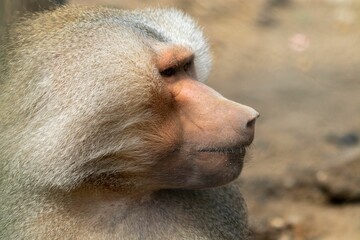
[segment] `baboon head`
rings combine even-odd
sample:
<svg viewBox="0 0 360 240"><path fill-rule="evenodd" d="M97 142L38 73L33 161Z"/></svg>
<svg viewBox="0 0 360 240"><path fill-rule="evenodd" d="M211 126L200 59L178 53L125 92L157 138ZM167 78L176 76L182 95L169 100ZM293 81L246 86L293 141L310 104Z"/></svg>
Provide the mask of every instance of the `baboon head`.
<svg viewBox="0 0 360 240"><path fill-rule="evenodd" d="M247 146L251 144L254 134L255 121L259 114L251 108L228 100L204 84L212 65L207 44L200 30L189 17L176 10L147 10L131 12L107 9L89 8L79 12L71 8L62 8L56 11L33 17L18 24L10 34L12 46L7 54L13 58L6 73L10 81L2 98L7 123L2 135L4 154L9 160L8 168L11 173L12 166L21 166L25 181L41 186L69 190L88 184L118 188L146 189L153 190L165 188L204 188L222 185L232 181L240 174ZM16 89L17 97L8 89ZM50 17L52 21L43 20Z"/></svg>

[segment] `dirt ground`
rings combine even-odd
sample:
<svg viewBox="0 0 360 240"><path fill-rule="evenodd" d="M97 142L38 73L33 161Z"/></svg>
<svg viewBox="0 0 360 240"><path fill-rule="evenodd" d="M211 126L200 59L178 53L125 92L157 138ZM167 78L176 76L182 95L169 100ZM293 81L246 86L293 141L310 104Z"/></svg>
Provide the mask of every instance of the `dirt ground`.
<svg viewBox="0 0 360 240"><path fill-rule="evenodd" d="M360 0L259 0L255 1L237 0L221 1L180 0L168 1L162 0L152 1L136 0L132 1L118 0L72 0L70 4L104 5L130 9L148 6L174 6L183 10L198 19L206 34L213 49L214 67L208 83L217 90L230 99L252 106L262 114L257 124L256 139L251 150L251 157L247 162L239 181L248 204L251 225L256 239L318 239L325 240L346 239L353 240L360 239L360 149L359 145L360 127Z"/></svg>

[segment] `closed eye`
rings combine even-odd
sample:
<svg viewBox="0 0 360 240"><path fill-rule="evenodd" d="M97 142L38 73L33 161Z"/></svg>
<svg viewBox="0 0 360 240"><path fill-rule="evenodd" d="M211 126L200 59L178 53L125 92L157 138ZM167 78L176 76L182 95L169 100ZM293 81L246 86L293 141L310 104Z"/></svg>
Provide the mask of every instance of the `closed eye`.
<svg viewBox="0 0 360 240"><path fill-rule="evenodd" d="M171 77L175 75L177 71L178 70L174 67L169 67L171 68L168 68L160 72L160 74L164 77Z"/></svg>
<svg viewBox="0 0 360 240"><path fill-rule="evenodd" d="M188 73L191 68L193 64L194 57L193 55L178 64L177 64L167 68L164 70L160 71L161 76L166 77L172 77L178 73L182 71Z"/></svg>

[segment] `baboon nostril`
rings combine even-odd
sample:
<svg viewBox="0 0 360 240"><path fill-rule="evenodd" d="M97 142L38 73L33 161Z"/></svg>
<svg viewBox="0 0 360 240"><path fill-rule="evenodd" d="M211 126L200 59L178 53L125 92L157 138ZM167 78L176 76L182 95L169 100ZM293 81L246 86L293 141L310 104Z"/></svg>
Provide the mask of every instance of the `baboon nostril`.
<svg viewBox="0 0 360 240"><path fill-rule="evenodd" d="M247 128L253 128L255 124L256 120L256 118L253 119L249 121L248 122L246 125Z"/></svg>
<svg viewBox="0 0 360 240"><path fill-rule="evenodd" d="M254 128L256 120L256 119L260 116L258 112L255 117L248 121L246 125L247 128Z"/></svg>

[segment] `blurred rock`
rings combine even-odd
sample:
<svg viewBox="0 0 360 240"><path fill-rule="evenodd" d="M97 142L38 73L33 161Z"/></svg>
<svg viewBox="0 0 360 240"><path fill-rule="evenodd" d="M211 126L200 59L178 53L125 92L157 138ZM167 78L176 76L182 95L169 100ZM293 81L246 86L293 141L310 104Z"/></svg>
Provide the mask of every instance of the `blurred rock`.
<svg viewBox="0 0 360 240"><path fill-rule="evenodd" d="M316 173L316 184L318 188L322 191L330 202L335 203L360 202L360 148L357 149L347 152L343 158L339 160L340 164L321 170Z"/></svg>
<svg viewBox="0 0 360 240"><path fill-rule="evenodd" d="M331 143L335 144L339 146L353 146L358 144L359 142L359 135L355 132L349 132L345 134L340 136L333 134L329 134L326 138L327 141Z"/></svg>
<svg viewBox="0 0 360 240"><path fill-rule="evenodd" d="M274 217L276 218L271 219L270 224L270 226L276 229L282 229L286 227L287 225L287 221L286 223L285 219L278 217Z"/></svg>
<svg viewBox="0 0 360 240"><path fill-rule="evenodd" d="M323 204L327 202L334 203L347 203L360 202L360 147L353 149L347 150L342 157L338 160L336 165L332 165L318 170L310 169L302 169L288 174L280 178L269 178L261 177L249 178L241 183L243 192L247 195L251 194L254 198L253 200L258 204L262 204L270 200L281 199L292 199L295 201L305 201L319 204ZM274 220L272 226L274 227L279 225L279 221Z"/></svg>
<svg viewBox="0 0 360 240"><path fill-rule="evenodd" d="M300 239L304 239L301 232L299 229L303 228L304 222L303 224L304 219L302 219L298 216L291 216L289 217L276 217L263 219L259 221L250 223L252 231L253 239L260 240L271 240Z"/></svg>

